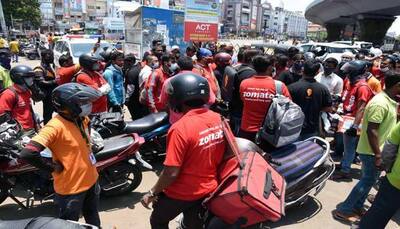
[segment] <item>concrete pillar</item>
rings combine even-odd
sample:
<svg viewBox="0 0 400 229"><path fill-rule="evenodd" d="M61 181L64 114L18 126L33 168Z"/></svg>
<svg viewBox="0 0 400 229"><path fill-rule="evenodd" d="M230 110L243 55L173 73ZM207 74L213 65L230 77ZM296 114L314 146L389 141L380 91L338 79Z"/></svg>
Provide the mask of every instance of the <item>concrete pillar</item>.
<svg viewBox="0 0 400 229"><path fill-rule="evenodd" d="M388 29L389 29L395 19L395 17L370 17L366 18L362 18L358 20L360 29L360 35L359 40L362 41L367 41L371 42L375 45L382 45L383 41Z"/></svg>
<svg viewBox="0 0 400 229"><path fill-rule="evenodd" d="M325 27L327 30L327 40L330 41L335 41L340 40L343 30L344 32L345 26L344 24L331 23L327 23L325 26Z"/></svg>

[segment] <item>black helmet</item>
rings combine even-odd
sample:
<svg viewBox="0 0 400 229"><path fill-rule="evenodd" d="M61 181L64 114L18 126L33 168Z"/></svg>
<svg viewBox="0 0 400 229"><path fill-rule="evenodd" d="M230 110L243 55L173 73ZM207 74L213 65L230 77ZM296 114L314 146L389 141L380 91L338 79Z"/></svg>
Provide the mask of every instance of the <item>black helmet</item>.
<svg viewBox="0 0 400 229"><path fill-rule="evenodd" d="M368 66L368 62L366 61L358 60L354 60L356 61L352 61L348 62L341 67L341 71L345 74L349 76L351 78L353 78L364 75L366 73Z"/></svg>
<svg viewBox="0 0 400 229"><path fill-rule="evenodd" d="M99 55L102 59L102 61L107 62L111 61L111 55L113 51L113 49L108 47L106 48L102 51L99 54Z"/></svg>
<svg viewBox="0 0 400 229"><path fill-rule="evenodd" d="M10 71L10 77L12 81L16 84L21 85L25 85L26 83L24 78L28 78L32 77L32 79L35 75L34 71L29 67L25 65L20 65L13 67Z"/></svg>
<svg viewBox="0 0 400 229"><path fill-rule="evenodd" d="M93 88L86 85L75 83L68 83L57 87L53 90L52 95L52 102L53 106L57 113L72 118L78 117L82 111L81 106L89 104L95 101L101 97L101 93L97 90Z"/></svg>
<svg viewBox="0 0 400 229"><path fill-rule="evenodd" d="M167 86L167 92L169 96L169 106L174 110L181 112L182 106L183 104L194 107L199 107L207 103L209 99L210 91L209 85L207 80L203 77L194 73L182 73L177 75L172 79L169 82Z"/></svg>
<svg viewBox="0 0 400 229"><path fill-rule="evenodd" d="M94 56L93 56L90 54L82 54L79 58L79 63L81 67L85 70L92 71L96 71L99 69L96 69L95 65L98 64L99 59Z"/></svg>

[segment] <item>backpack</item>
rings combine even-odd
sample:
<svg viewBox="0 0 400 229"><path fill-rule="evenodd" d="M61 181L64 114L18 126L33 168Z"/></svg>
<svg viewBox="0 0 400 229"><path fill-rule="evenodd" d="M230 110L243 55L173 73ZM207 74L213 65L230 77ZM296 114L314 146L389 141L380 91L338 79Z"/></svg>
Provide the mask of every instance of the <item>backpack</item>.
<svg viewBox="0 0 400 229"><path fill-rule="evenodd" d="M235 88L235 82L239 79L239 75L246 71L253 71L255 70L251 68L246 66L242 68L241 69L239 65L238 67L226 66L222 81L223 83L220 88L221 88L221 97L224 101L228 101L228 102L232 101L233 93L233 92Z"/></svg>
<svg viewBox="0 0 400 229"><path fill-rule="evenodd" d="M262 126L259 130L256 136L256 141L258 144L262 140L266 141L275 147L279 147L287 145L292 143L296 141L301 133L303 124L305 117L300 106L299 106L293 102L288 98L282 95L282 87L283 83L275 80L276 94L273 99L265 118Z"/></svg>

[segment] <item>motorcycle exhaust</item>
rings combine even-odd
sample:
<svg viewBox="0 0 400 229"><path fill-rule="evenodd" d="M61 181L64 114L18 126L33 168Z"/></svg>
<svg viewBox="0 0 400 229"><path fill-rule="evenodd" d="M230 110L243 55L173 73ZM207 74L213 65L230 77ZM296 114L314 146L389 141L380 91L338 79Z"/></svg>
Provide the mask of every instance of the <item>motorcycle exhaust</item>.
<svg viewBox="0 0 400 229"><path fill-rule="evenodd" d="M139 151L137 151L136 150L135 155L136 160L140 162L142 167L149 169L149 170L153 170L153 167L148 163L144 160L143 159ZM133 165L136 165L136 161L134 159L129 159L131 160L127 161Z"/></svg>

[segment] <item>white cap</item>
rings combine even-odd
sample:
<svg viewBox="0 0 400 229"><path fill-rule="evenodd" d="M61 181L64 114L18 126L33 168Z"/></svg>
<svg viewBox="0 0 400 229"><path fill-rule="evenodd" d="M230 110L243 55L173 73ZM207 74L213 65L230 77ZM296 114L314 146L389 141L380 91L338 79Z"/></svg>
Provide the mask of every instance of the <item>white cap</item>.
<svg viewBox="0 0 400 229"><path fill-rule="evenodd" d="M354 54L352 53L353 52L347 51L343 53L341 57L345 57L354 58Z"/></svg>
<svg viewBox="0 0 400 229"><path fill-rule="evenodd" d="M179 46L175 45L174 44L171 48L171 52L173 50L177 50L175 49L179 50L180 49Z"/></svg>

